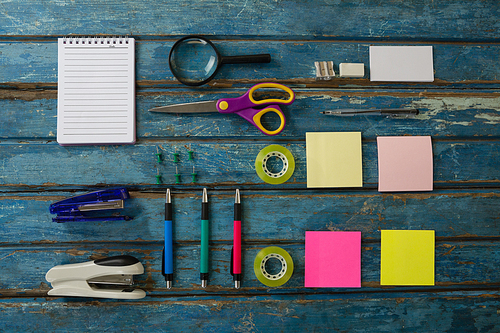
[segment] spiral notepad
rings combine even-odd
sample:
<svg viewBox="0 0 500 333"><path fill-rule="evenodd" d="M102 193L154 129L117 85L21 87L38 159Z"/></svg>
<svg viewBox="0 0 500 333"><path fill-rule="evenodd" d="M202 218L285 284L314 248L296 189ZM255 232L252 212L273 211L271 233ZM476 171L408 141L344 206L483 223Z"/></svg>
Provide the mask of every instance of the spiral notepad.
<svg viewBox="0 0 500 333"><path fill-rule="evenodd" d="M135 39L127 37L67 37L58 39L58 98L57 121L57 142L61 145L135 144Z"/></svg>

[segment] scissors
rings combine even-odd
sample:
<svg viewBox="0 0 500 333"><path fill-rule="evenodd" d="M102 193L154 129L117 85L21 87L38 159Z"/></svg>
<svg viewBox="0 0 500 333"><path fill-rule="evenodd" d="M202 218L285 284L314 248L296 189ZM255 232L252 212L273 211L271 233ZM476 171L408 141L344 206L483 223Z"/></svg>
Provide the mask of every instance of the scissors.
<svg viewBox="0 0 500 333"><path fill-rule="evenodd" d="M278 104L287 105L292 104L295 98L295 93L289 87L276 83L260 83L250 88L244 95L234 98L225 98L214 101L209 101L179 104L158 107L148 110L152 112L177 113L190 113L217 112L225 114L234 113L242 117L256 127L263 133L271 136L280 133L284 128L286 120L284 115ZM288 93L289 97L285 100L272 98L260 100L255 100L254 95L255 91L261 88L273 88ZM266 129L261 122L261 117L268 112L276 113L280 119L280 125L277 129L273 130Z"/></svg>

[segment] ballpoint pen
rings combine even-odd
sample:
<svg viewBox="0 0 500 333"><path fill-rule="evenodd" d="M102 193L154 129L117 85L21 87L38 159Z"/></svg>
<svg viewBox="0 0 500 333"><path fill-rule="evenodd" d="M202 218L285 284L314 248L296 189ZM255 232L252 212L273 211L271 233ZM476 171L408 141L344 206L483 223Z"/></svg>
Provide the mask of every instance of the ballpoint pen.
<svg viewBox="0 0 500 333"><path fill-rule="evenodd" d="M204 289L207 285L209 275L208 270L209 265L208 264L209 248L208 244L209 240L209 219L208 200L207 191L205 187L203 190L202 202L201 223L201 251L200 270L200 274L201 284Z"/></svg>
<svg viewBox="0 0 500 333"><path fill-rule="evenodd" d="M376 115L390 117L406 118L415 116L419 114L419 110L417 109L407 108L387 109L381 108L383 109L342 109L323 111L319 113L327 115L342 116L348 116L367 115L365 116Z"/></svg>
<svg viewBox="0 0 500 333"><path fill-rule="evenodd" d="M234 285L236 289L240 288L242 268L241 261L241 213L240 194L239 189L236 189L234 209L233 239L231 274L233 275Z"/></svg>
<svg viewBox="0 0 500 333"><path fill-rule="evenodd" d="M172 211L171 194L170 189L167 189L166 195L165 208L164 236L164 247L163 256L162 275L165 277L167 288L171 290L173 278L173 248L172 225Z"/></svg>

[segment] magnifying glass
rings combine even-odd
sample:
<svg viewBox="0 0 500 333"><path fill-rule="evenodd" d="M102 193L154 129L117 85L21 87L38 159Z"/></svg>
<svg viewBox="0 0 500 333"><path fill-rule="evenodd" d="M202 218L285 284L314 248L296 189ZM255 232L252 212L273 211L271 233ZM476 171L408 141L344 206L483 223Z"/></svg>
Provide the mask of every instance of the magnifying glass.
<svg viewBox="0 0 500 333"><path fill-rule="evenodd" d="M189 86L200 86L212 80L222 65L227 64L262 63L268 63L272 60L270 54L247 55L235 56L221 56L212 42L203 37L195 35L191 35L182 38L175 43L172 48L169 55L169 67L174 76L182 83Z"/></svg>

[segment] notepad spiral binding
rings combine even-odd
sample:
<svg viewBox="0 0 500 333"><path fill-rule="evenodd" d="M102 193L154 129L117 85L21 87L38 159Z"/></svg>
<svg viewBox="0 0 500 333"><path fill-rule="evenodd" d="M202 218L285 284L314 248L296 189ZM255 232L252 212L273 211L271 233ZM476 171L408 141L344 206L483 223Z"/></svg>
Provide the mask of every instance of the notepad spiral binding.
<svg viewBox="0 0 500 333"><path fill-rule="evenodd" d="M105 45L118 44L129 44L129 36L69 36L67 37L63 37L63 44L73 44L80 45L78 44L87 45L94 45L101 44Z"/></svg>

